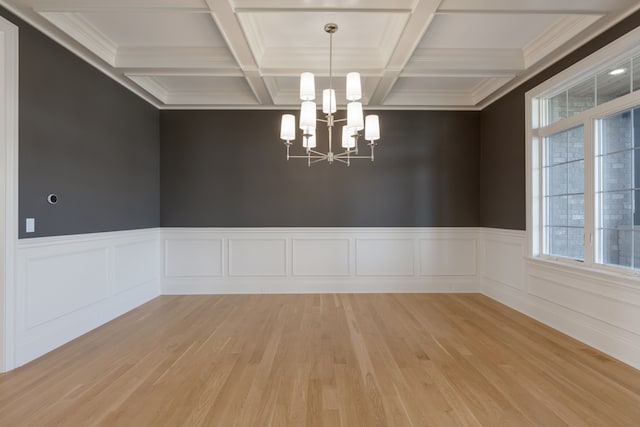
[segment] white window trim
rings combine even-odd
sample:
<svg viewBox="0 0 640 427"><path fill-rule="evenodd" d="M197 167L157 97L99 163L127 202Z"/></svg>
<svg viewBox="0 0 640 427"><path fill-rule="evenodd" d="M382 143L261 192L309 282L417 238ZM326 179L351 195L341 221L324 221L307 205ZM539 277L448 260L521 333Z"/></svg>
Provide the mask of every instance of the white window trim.
<svg viewBox="0 0 640 427"><path fill-rule="evenodd" d="M567 89L621 61L640 54L640 26L529 91L525 94L526 190L526 216L527 256L541 262L548 262L591 271L599 271L621 277L640 276L640 271L626 268L595 263L595 178L595 145L593 140L595 121L602 117L640 105L640 90L623 96L573 116L540 128L539 99ZM585 145L584 157L585 181L584 195L585 199L585 240L590 243L585 245L584 262L580 261L543 254L542 168L542 139L546 136L582 125L584 125ZM588 205L594 209L587 209Z"/></svg>

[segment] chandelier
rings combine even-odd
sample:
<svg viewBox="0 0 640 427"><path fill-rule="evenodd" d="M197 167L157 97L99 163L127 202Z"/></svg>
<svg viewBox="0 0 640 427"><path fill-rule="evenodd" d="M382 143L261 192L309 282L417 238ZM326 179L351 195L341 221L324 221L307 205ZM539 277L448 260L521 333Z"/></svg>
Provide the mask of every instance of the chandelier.
<svg viewBox="0 0 640 427"><path fill-rule="evenodd" d="M309 72L302 73L300 79L300 95L301 103L299 127L302 131L302 146L305 150L305 155L290 155L290 148L296 138L295 118L293 114L282 114L280 138L285 141L287 160L294 158L306 159L309 165L326 160L331 165L335 160L349 166L352 159L369 159L374 162L374 149L377 141L380 137L379 122L379 115L368 115L363 119L362 103L358 101L362 98L360 74L356 72L347 73L346 81L347 118L335 119L333 114L337 112L335 91L332 86L333 75L332 70L332 37L339 27L334 23L329 23L324 26L324 31L330 35L329 54L329 89L323 90L323 97L322 110L325 115L324 119L316 118L315 87L315 79L313 74ZM316 150L316 126L317 122L325 123L328 131L328 151L324 153ZM337 153L333 152L332 130L336 123L345 123L342 127L341 139L343 151ZM358 155L358 140L363 129L365 138L370 148L370 156Z"/></svg>

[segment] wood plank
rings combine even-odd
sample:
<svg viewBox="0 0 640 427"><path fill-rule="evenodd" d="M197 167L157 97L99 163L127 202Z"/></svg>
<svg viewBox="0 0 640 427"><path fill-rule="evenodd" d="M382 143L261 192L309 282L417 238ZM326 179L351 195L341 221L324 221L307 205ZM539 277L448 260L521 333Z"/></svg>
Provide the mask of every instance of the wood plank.
<svg viewBox="0 0 640 427"><path fill-rule="evenodd" d="M76 425L303 426L478 426L482 425L609 426L640 425L640 372L480 294L329 294L325 295L252 295L162 296L12 372L0 375L0 425Z"/></svg>

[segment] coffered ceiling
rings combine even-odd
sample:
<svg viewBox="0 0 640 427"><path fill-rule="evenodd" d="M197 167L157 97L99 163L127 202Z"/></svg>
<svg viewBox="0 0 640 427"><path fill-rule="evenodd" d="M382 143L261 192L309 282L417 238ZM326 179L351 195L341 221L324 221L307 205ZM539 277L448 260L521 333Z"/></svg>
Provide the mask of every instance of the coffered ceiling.
<svg viewBox="0 0 640 427"><path fill-rule="evenodd" d="M358 71L362 74L363 103L371 108L479 109L516 84L601 32L640 7L638 0L196 0L11 0L0 3L160 108L288 108L298 106L299 74L304 71L315 72L318 91L328 86L329 56L329 36L323 31L324 23L335 22L340 26L333 39L334 86L339 100L344 100L344 77L348 71Z"/></svg>

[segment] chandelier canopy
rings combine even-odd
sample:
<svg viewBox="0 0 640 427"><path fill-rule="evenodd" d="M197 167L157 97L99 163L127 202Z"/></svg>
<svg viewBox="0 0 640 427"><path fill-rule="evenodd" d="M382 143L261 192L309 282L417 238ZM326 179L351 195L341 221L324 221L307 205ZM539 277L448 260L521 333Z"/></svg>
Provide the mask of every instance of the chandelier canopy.
<svg viewBox="0 0 640 427"><path fill-rule="evenodd" d="M326 119L316 118L317 109L315 101L316 96L314 75L309 72L303 72L300 77L300 95L301 103L299 127L302 131L302 146L305 150L305 155L290 155L290 148L296 138L295 116L291 114L282 114L280 138L285 141L287 160L294 158L306 159L309 166L314 163L326 161L331 165L335 160L350 165L351 159L369 159L374 162L374 150L376 142L380 138L379 119L378 115L369 115L364 118L362 105L359 101L362 97L360 74L356 72L349 72L346 77L346 88L347 110L346 118L336 119L333 114L337 111L335 91L332 86L333 81L332 66L332 43L333 35L339 27L334 23L327 23L323 29L330 35L329 64L329 88L322 91L322 109ZM316 150L316 122L326 123L328 138L328 151L324 153ZM332 131L335 123L347 122L342 127L341 144L344 151L333 153ZM358 155L358 140L363 129L365 138L370 148L370 156L365 156Z"/></svg>

